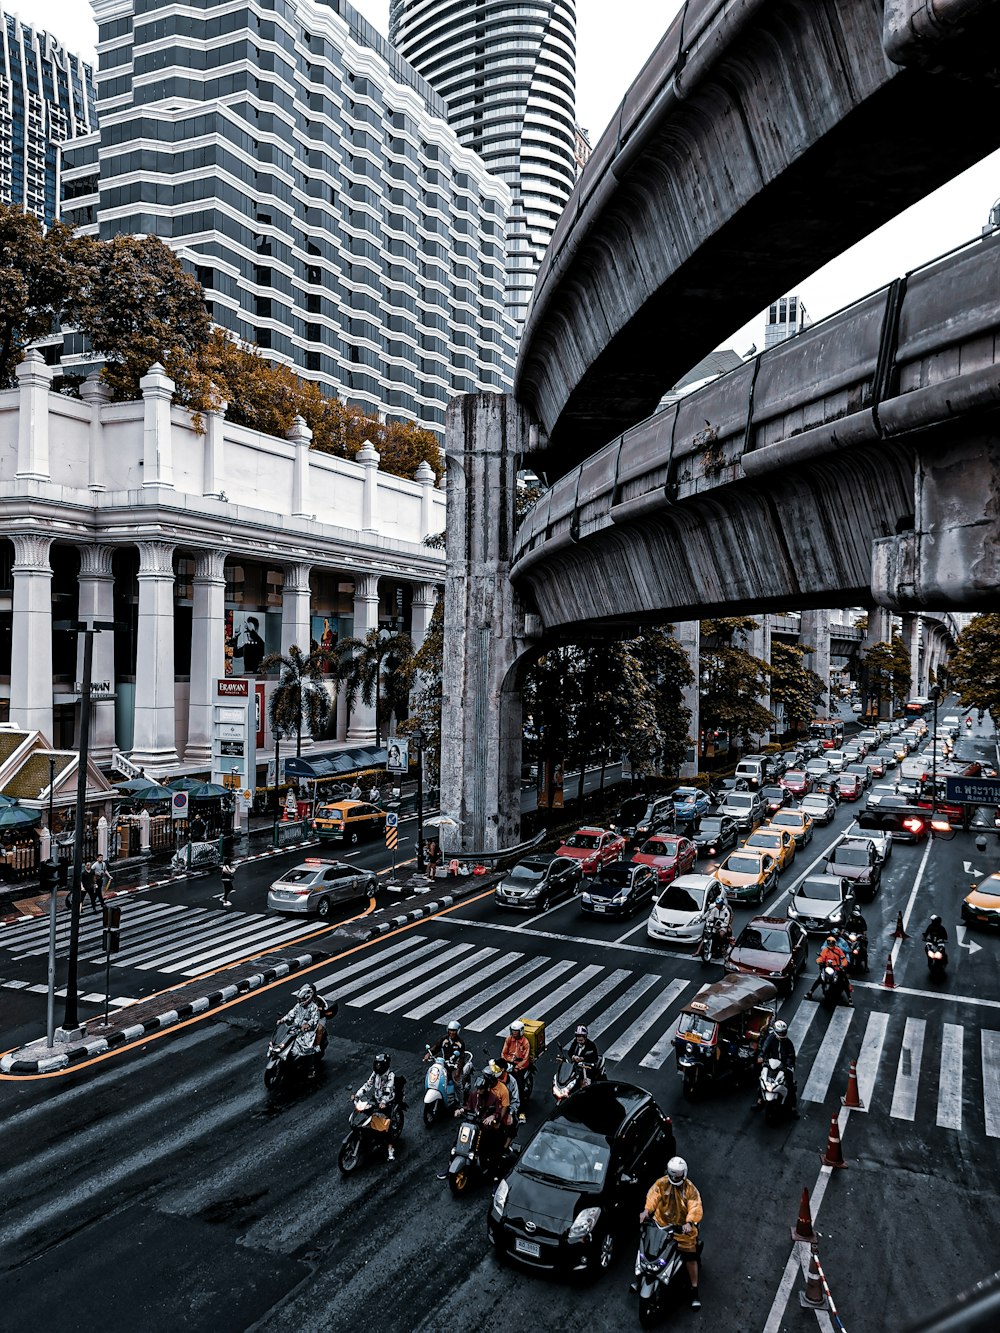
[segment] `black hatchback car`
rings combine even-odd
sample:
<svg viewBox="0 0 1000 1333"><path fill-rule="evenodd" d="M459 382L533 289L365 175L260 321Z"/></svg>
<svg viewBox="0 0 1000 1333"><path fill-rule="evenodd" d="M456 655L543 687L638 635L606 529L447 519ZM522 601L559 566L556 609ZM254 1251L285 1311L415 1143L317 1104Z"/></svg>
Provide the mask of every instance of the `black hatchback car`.
<svg viewBox="0 0 1000 1333"><path fill-rule="evenodd" d="M574 896L583 877L580 862L569 857L541 854L525 858L510 869L496 887L494 897L498 905L532 911L544 910L556 901Z"/></svg>
<svg viewBox="0 0 1000 1333"><path fill-rule="evenodd" d="M515 1261L533 1269L599 1274L611 1266L619 1241L635 1244L636 1218L652 1183L663 1173L676 1148L672 1126L648 1092L627 1082L596 1082L571 1096L550 1114L526 1145L510 1173L496 1187L488 1215L488 1235L501 1261Z"/></svg>
<svg viewBox="0 0 1000 1333"><path fill-rule="evenodd" d="M600 915L630 916L644 906L649 905L659 890L659 880L655 870L648 865L618 862L605 865L580 894L580 905L584 912Z"/></svg>
<svg viewBox="0 0 1000 1333"><path fill-rule="evenodd" d="M739 830L735 820L727 816L710 815L702 817L698 829L693 838L699 856L720 856L725 852L736 847L739 837Z"/></svg>

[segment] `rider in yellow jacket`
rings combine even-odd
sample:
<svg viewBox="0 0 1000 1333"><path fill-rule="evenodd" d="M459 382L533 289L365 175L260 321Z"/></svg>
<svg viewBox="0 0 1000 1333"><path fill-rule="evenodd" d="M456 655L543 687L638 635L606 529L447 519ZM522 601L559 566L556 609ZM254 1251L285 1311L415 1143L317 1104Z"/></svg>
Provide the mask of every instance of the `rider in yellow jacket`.
<svg viewBox="0 0 1000 1333"><path fill-rule="evenodd" d="M701 1306L698 1287L699 1269L697 1254L698 1224L704 1216L701 1197L696 1185L688 1178L686 1160L674 1156L667 1164L667 1174L654 1182L647 1195L644 1208L640 1216L640 1223L645 1223L651 1216L660 1227L675 1226L683 1228L676 1236L676 1243L683 1256L692 1290L691 1308L698 1310Z"/></svg>

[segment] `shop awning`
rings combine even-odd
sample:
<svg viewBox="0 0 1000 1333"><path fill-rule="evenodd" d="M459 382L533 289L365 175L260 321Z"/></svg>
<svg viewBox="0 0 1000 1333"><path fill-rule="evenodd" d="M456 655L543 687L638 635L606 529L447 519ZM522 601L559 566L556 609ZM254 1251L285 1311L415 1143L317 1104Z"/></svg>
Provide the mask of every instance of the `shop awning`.
<svg viewBox="0 0 1000 1333"><path fill-rule="evenodd" d="M387 760L387 751L385 747L376 748L372 747L307 758L290 757L283 762L285 776L310 780L348 776L352 774L384 766Z"/></svg>

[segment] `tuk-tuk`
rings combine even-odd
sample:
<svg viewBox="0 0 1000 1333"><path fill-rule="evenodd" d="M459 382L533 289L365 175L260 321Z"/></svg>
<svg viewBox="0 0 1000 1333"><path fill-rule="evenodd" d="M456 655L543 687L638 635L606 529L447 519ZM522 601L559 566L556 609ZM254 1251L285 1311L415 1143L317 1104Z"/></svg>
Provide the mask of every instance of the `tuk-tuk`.
<svg viewBox="0 0 1000 1333"><path fill-rule="evenodd" d="M774 1020L777 988L766 980L743 974L729 974L719 981L702 989L680 1014L674 1039L678 1072L683 1076L683 1094L690 1100L705 1083L747 1081L755 1075L758 1048Z"/></svg>

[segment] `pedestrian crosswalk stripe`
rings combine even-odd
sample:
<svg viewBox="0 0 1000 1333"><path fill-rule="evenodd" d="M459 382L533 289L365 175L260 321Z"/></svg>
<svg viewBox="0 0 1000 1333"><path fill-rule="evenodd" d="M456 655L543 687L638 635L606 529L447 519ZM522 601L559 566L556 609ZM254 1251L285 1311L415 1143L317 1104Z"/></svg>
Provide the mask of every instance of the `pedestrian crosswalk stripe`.
<svg viewBox="0 0 1000 1333"><path fill-rule="evenodd" d="M831 1079L838 1064L841 1050L854 1013L852 1008L836 1008L831 1016L830 1022L811 1070L808 1080L802 1093L802 1100L822 1102L826 1099Z"/></svg>
<svg viewBox="0 0 1000 1333"><path fill-rule="evenodd" d="M983 1076L985 1121L987 1136L1000 1138L1000 1032L983 1029L981 1033L981 1052Z"/></svg>
<svg viewBox="0 0 1000 1333"><path fill-rule="evenodd" d="M329 974L314 983L319 994L330 991L339 995L337 988L343 980L359 973L363 973L370 967L373 955L380 961L426 943L426 937L419 935L409 935L379 950L375 955L364 953L352 963L339 968L337 972Z"/></svg>
<svg viewBox="0 0 1000 1333"><path fill-rule="evenodd" d="M454 957L467 953L475 947L470 943L447 946L446 941L440 941L445 950L437 950L434 956L401 973L388 979L374 989L366 991L348 1002L351 1007L365 1007L373 1005L378 1000L405 985L409 982L441 967L443 958Z"/></svg>
<svg viewBox="0 0 1000 1333"><path fill-rule="evenodd" d="M547 1038L550 1043L558 1040L570 1027L574 1027L581 1021L580 1013L584 1003L577 1002L552 1019L546 1021ZM633 974L626 969L616 969L586 994L587 1009L615 990Z"/></svg>
<svg viewBox="0 0 1000 1333"><path fill-rule="evenodd" d="M890 1113L893 1118L913 1121L915 1117L926 1025L924 1020L908 1017L905 1023L903 1039L900 1051Z"/></svg>
<svg viewBox="0 0 1000 1333"><path fill-rule="evenodd" d="M123 920L122 941L125 947L116 956L117 965L130 965L147 957L154 957L157 952L176 943L195 938L204 933L207 917L209 922L218 922L214 913L200 912L192 918L186 916L184 928L178 931L176 922L159 922L135 929L127 919ZM100 943L100 935L95 935L88 943L88 948Z"/></svg>
<svg viewBox="0 0 1000 1333"><path fill-rule="evenodd" d="M664 990L641 1014L606 1052L606 1061L614 1063L621 1061L686 988L688 983L676 978Z"/></svg>
<svg viewBox="0 0 1000 1333"><path fill-rule="evenodd" d="M512 994L505 997L500 1003L468 1020L466 1025L473 1031L482 1032L492 1027L502 1016L513 1008L520 1008L532 996L545 989L551 982L572 968L579 966L572 960L564 960L554 964L538 977L533 978Z"/></svg>
<svg viewBox="0 0 1000 1333"><path fill-rule="evenodd" d="M937 1111L936 1122L940 1127L960 1131L962 1127L962 1098L964 1051L964 1029L956 1024L944 1023L939 1070Z"/></svg>
<svg viewBox="0 0 1000 1333"><path fill-rule="evenodd" d="M439 993L434 993L419 1005L406 1012L404 1017L413 1020L420 1020L432 1013L436 1007L469 990L469 979L465 979ZM516 962L524 956L520 951L511 951L492 961L492 971L502 975Z"/></svg>
<svg viewBox="0 0 1000 1333"><path fill-rule="evenodd" d="M474 967L480 967L484 964L489 963L498 952L495 947L480 948L475 953L460 959L445 970L414 987L408 987L403 995L395 997L376 1007L379 1012L387 1013L396 1012L415 999L437 989L441 983L452 980L462 973L468 973ZM465 986L469 985L469 977L466 975Z"/></svg>
<svg viewBox="0 0 1000 1333"><path fill-rule="evenodd" d="M512 972L502 976L491 985L466 1001L464 1007L456 1006L455 1013L445 1013L432 1020L437 1024L444 1025L454 1017L463 1018L466 1012L476 1004L487 1001L508 990L520 980L552 961L546 956L540 955L526 961Z"/></svg>
<svg viewBox="0 0 1000 1333"><path fill-rule="evenodd" d="M880 1063L890 1015L879 1011L874 1011L869 1014L856 1068L860 1099L866 1112L872 1105L875 1081Z"/></svg>
<svg viewBox="0 0 1000 1333"><path fill-rule="evenodd" d="M546 1022L547 1030L550 1034L554 1033L554 1025L550 1025L547 1020L549 1010L580 990L605 969L598 965L590 965L577 972L553 992L545 997L544 1002L533 1005L532 1012L534 1017ZM505 1036L508 1028L502 1027L497 1030L497 1036Z"/></svg>
<svg viewBox="0 0 1000 1333"><path fill-rule="evenodd" d="M422 956L437 955L446 947L448 941L442 940L425 942L405 956L395 958L391 962L359 976L352 980L345 986L338 984L336 977L334 980L336 997L341 1000L353 993L361 991L373 982L390 975L405 967L415 959Z"/></svg>
<svg viewBox="0 0 1000 1333"><path fill-rule="evenodd" d="M41 924L26 940L24 933L11 941L2 941L2 947L18 957L27 957L45 954L48 948L48 922ZM186 915L189 910L182 907L165 907L147 910L134 915L132 911L122 916L126 922L132 922L138 916L142 925L153 918L176 921L179 915ZM81 920L79 938L81 942L89 942L99 938L102 931L102 919L96 918L90 921ZM68 943L70 931L69 918L67 913L57 926L56 939L58 948Z"/></svg>
<svg viewBox="0 0 1000 1333"><path fill-rule="evenodd" d="M638 979L631 988L609 1006L595 1022L588 1024L590 1036L595 1039L604 1033L654 985L663 980L658 974L647 974Z"/></svg>
<svg viewBox="0 0 1000 1333"><path fill-rule="evenodd" d="M819 1009L819 1005L810 1001L802 1000L793 1018L789 1023L788 1036L797 1052L800 1050L812 1023Z"/></svg>
<svg viewBox="0 0 1000 1333"><path fill-rule="evenodd" d="M206 965L217 967L225 963L238 960L249 953L260 953L272 947L278 947L285 941L300 936L302 929L300 923L275 923L272 919L269 924L262 924L222 937L217 937L207 943L208 947L193 955L188 952L178 960L165 964L165 959L157 958L147 965L147 970L158 970L168 974L179 973L193 975ZM207 942L198 941L199 948Z"/></svg>

